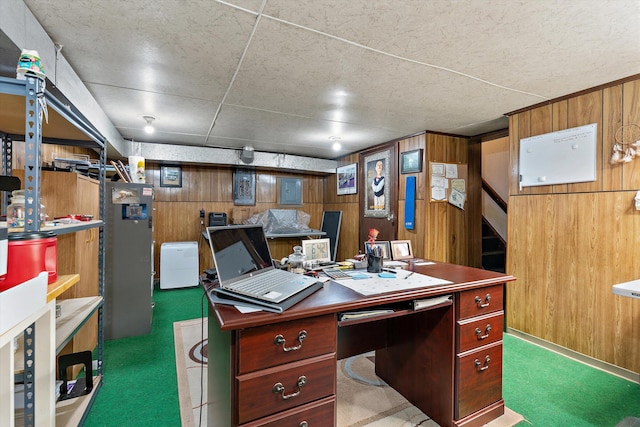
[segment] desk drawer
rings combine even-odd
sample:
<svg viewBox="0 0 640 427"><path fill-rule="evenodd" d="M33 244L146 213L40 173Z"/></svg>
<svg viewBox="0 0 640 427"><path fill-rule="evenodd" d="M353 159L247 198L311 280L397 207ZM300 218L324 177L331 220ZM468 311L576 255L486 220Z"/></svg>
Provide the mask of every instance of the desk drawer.
<svg viewBox="0 0 640 427"><path fill-rule="evenodd" d="M323 399L319 401L304 405L285 412L264 418L247 424L243 424L241 427L324 427L335 425L336 398L334 397Z"/></svg>
<svg viewBox="0 0 640 427"><path fill-rule="evenodd" d="M476 351L459 354L456 361L457 365L458 379L456 386L458 390L458 400L455 419L459 419L502 399L502 341L478 348Z"/></svg>
<svg viewBox="0 0 640 427"><path fill-rule="evenodd" d="M498 341L502 340L504 311L490 314L483 316L479 316L463 320L457 322L458 350L459 353L465 352L477 347L489 344Z"/></svg>
<svg viewBox="0 0 640 427"><path fill-rule="evenodd" d="M457 320L503 310L503 284L500 285L460 292L457 307Z"/></svg>
<svg viewBox="0 0 640 427"><path fill-rule="evenodd" d="M239 424L248 422L326 397L335 395L336 385L336 355L333 353L321 356L239 376L236 378L238 394L238 408Z"/></svg>
<svg viewBox="0 0 640 427"><path fill-rule="evenodd" d="M239 356L238 373L242 374L320 355L335 352L337 328L336 318L334 314L273 324L239 331Z"/></svg>

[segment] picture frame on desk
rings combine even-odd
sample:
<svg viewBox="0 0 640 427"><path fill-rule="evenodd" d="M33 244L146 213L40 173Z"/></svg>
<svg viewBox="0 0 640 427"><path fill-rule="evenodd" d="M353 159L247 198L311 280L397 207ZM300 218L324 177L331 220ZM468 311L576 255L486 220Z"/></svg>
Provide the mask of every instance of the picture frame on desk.
<svg viewBox="0 0 640 427"><path fill-rule="evenodd" d="M396 240L390 242L392 259L395 260L403 260L410 259L414 258L411 244L411 240Z"/></svg>
<svg viewBox="0 0 640 427"><path fill-rule="evenodd" d="M391 250L389 241L377 241L373 243L369 242L364 242L365 253L371 252L374 248L379 247L382 254L383 260L391 260Z"/></svg>
<svg viewBox="0 0 640 427"><path fill-rule="evenodd" d="M181 166L173 165L160 165L160 187L171 187L182 188L182 175Z"/></svg>

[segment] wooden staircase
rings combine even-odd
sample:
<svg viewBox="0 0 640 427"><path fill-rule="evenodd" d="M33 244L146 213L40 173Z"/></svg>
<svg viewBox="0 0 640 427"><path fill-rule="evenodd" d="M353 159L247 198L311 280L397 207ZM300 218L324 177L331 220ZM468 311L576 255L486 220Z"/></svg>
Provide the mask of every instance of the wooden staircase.
<svg viewBox="0 0 640 427"><path fill-rule="evenodd" d="M502 238L483 217L482 224L482 266L484 269L498 272L505 273L506 259L506 243Z"/></svg>

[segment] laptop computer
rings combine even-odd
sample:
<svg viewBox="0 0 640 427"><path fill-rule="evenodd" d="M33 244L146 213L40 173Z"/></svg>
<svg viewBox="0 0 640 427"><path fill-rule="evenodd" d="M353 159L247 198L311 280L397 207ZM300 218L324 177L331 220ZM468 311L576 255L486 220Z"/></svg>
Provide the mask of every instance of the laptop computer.
<svg viewBox="0 0 640 427"><path fill-rule="evenodd" d="M215 292L221 297L230 298L262 305L269 308L273 311L280 312L291 306L322 287L323 283L312 277L306 276L275 268L272 259L263 227L259 225L240 225L236 226L221 226L207 227L209 242L217 274L219 285Z"/></svg>

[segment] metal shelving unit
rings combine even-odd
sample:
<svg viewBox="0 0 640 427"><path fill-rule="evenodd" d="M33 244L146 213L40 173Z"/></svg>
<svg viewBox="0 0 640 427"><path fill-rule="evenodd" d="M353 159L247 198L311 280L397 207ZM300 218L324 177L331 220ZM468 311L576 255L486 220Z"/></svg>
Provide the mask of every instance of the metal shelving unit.
<svg viewBox="0 0 640 427"><path fill-rule="evenodd" d="M25 231L40 231L41 169L41 148L43 143L42 124L43 110L51 108L64 119L72 124L90 139L86 141L78 140L56 139L55 144L79 146L99 150L99 188L100 197L99 206L100 218L104 218L105 212L104 196L106 185L105 173L106 157L105 138L87 122L70 108L45 90L45 82L35 77L28 77L24 80L0 78L0 95L16 95L25 97L24 135L16 135L4 134L2 139L3 175L11 175L12 169L11 154L13 150L12 141L24 137L25 147ZM98 220L78 225L42 228L57 235L76 232L84 229L99 228L98 257L98 297L65 300L64 305L75 305L77 315L73 318L63 318L56 320L56 337L47 337L49 331L39 331L38 340L45 339L50 340L55 346L53 353L54 357L96 311L98 312L97 369L93 390L90 394L56 404L65 419L60 421L82 424L102 383L104 334L103 303L105 276L105 268L104 221ZM23 372L16 377L24 380L26 390L38 390L34 383L37 371L35 358L36 350L36 323L34 322L24 329L24 349ZM51 417L44 411L37 411L34 393L25 393L24 426L43 425L55 425L55 420L38 420L37 416ZM49 287L47 305L74 283L65 277ZM3 196L2 202L6 212L7 199ZM14 396L9 396L12 402Z"/></svg>

